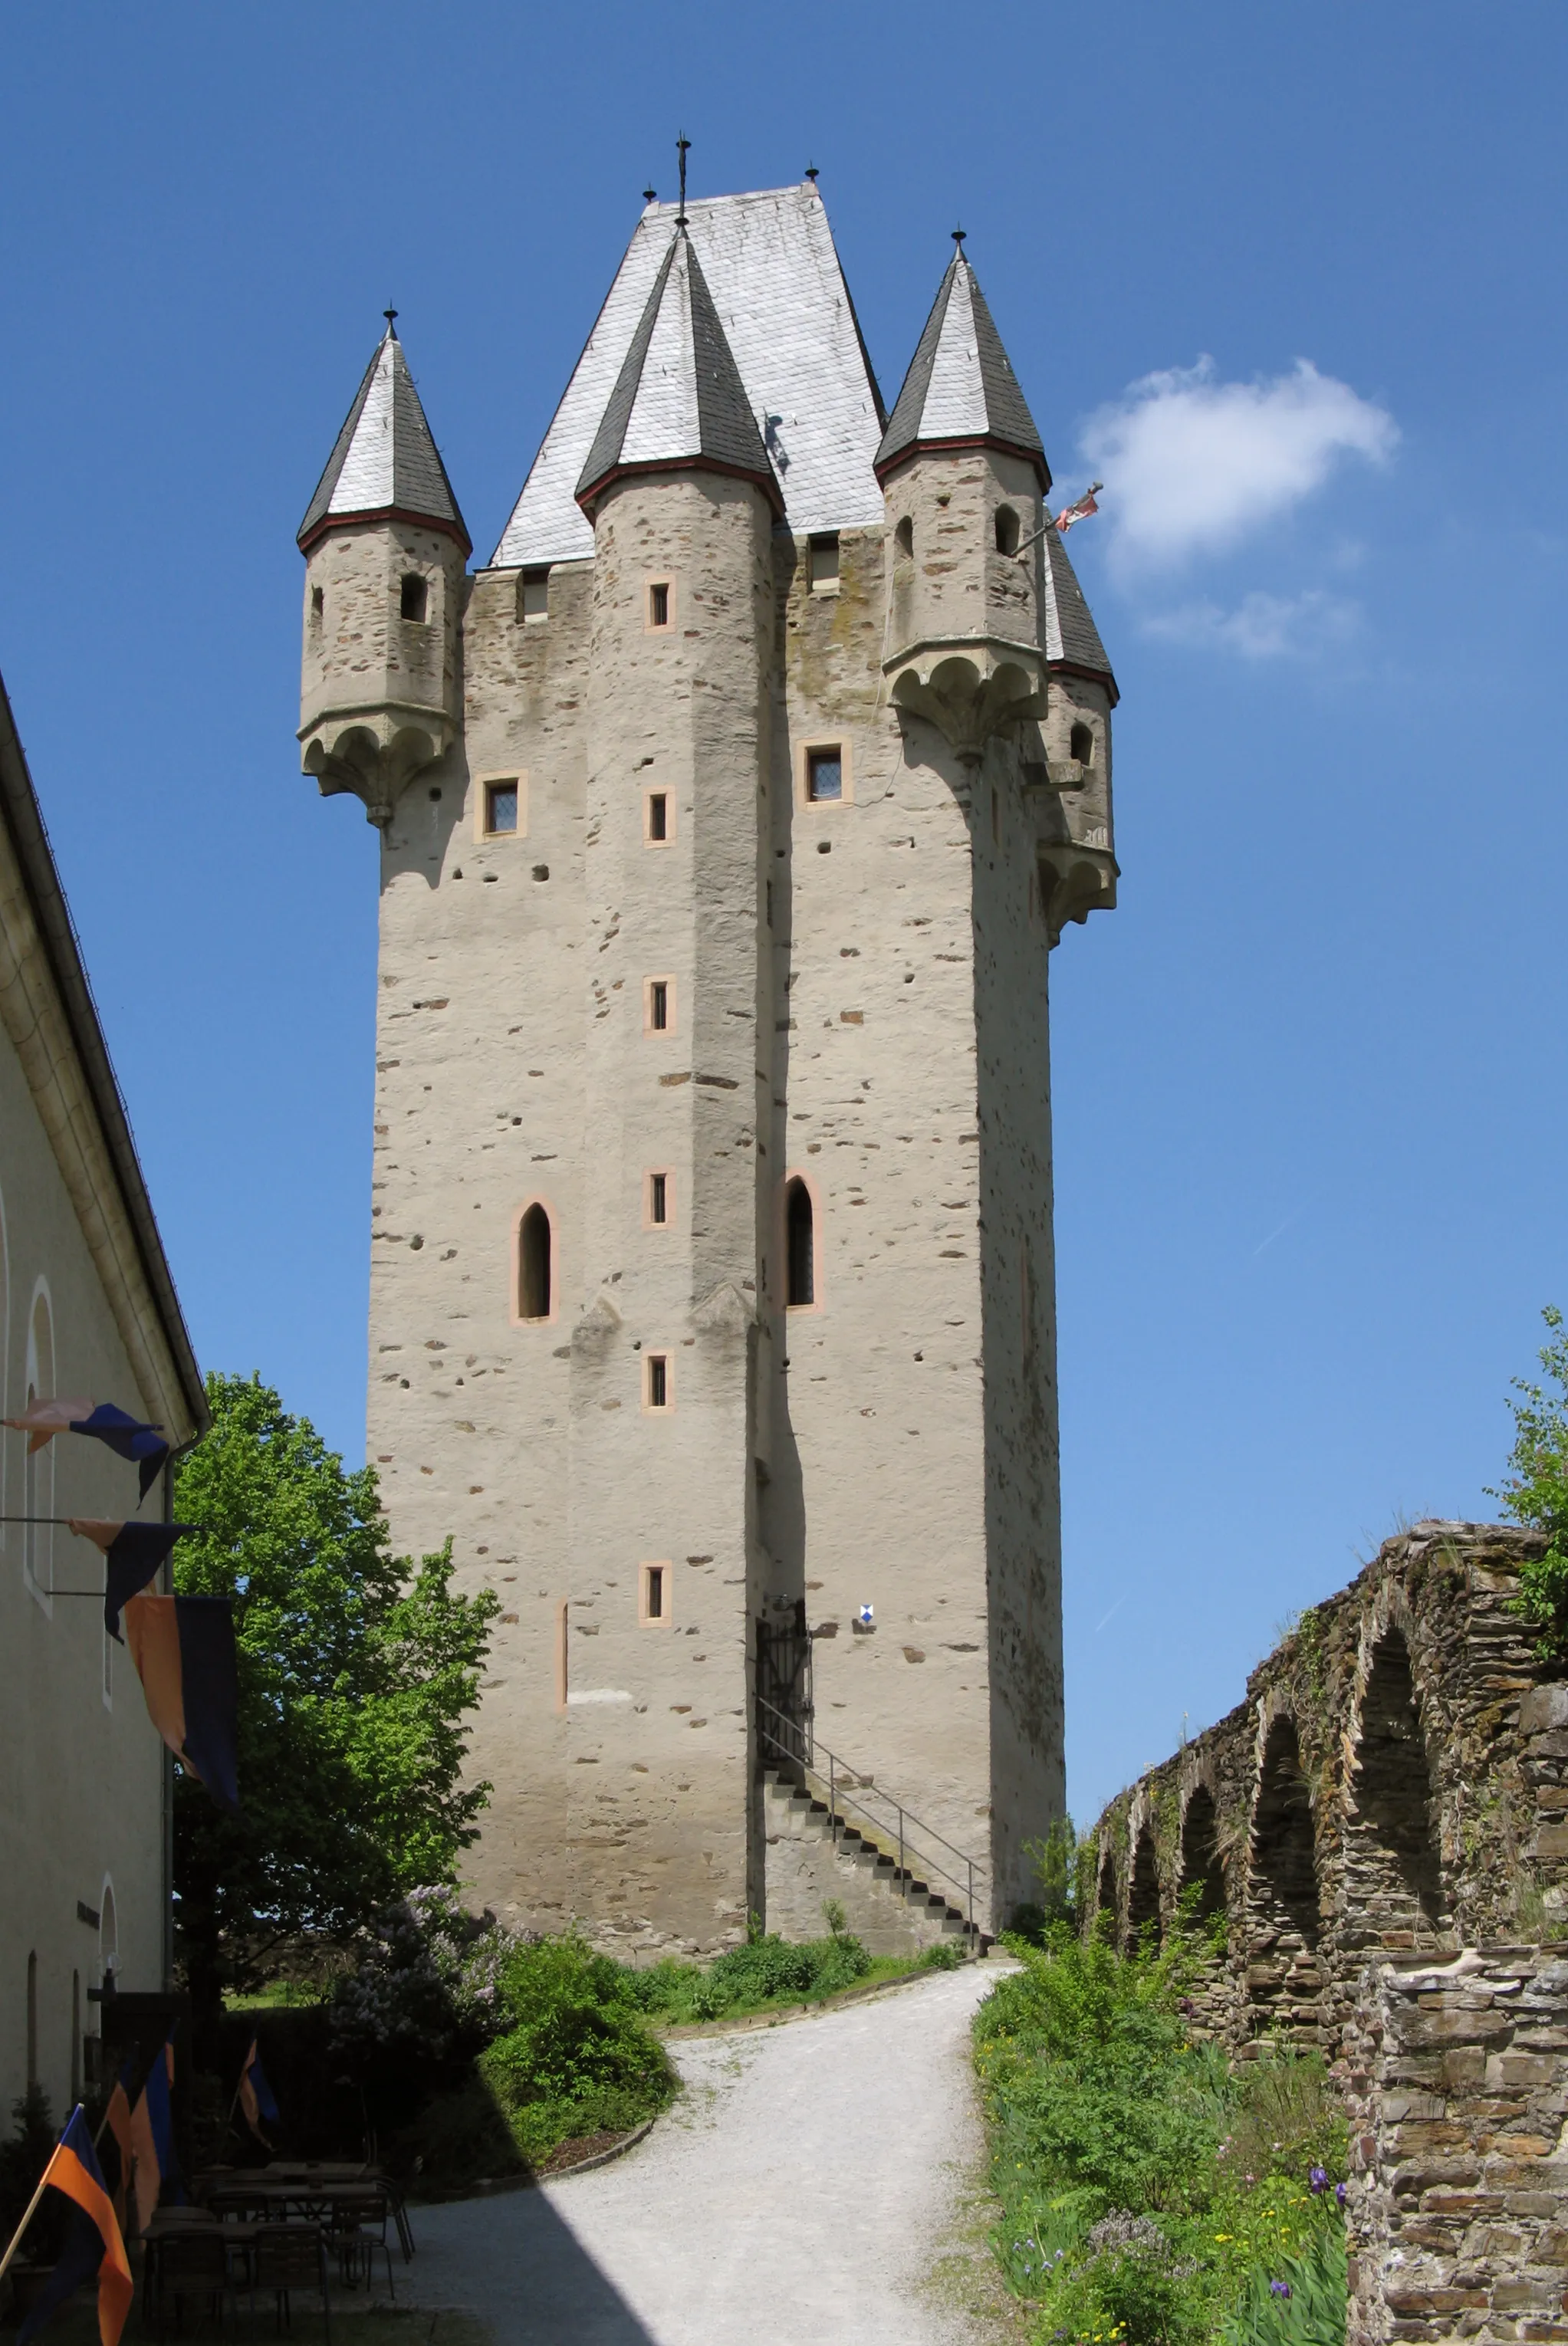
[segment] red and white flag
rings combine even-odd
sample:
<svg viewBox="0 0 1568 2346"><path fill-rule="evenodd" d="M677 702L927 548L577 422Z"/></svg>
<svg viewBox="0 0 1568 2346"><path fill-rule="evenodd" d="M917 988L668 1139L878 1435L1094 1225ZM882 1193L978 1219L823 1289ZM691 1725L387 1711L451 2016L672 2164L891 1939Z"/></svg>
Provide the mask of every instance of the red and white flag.
<svg viewBox="0 0 1568 2346"><path fill-rule="evenodd" d="M1077 522L1098 512L1095 492L1103 488L1104 483L1096 480L1078 500L1066 507L1054 517L1054 527L1059 535L1063 535Z"/></svg>

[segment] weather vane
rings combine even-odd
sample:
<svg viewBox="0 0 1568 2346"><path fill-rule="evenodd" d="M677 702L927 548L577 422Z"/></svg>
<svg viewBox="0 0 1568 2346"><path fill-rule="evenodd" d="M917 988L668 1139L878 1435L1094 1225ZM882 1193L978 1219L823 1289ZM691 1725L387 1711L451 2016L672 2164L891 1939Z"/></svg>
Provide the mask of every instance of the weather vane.
<svg viewBox="0 0 1568 2346"><path fill-rule="evenodd" d="M677 225L684 227L687 223L686 196L687 185L687 156L691 143L682 133L677 136L679 186Z"/></svg>

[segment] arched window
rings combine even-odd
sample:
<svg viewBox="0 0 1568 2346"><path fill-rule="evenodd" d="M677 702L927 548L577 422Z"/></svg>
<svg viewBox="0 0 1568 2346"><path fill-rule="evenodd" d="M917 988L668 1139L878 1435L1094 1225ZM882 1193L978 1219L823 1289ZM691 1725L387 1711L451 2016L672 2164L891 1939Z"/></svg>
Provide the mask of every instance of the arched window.
<svg viewBox="0 0 1568 2346"><path fill-rule="evenodd" d="M518 1228L517 1250L517 1317L524 1321L545 1321L552 1317L554 1290L553 1231L549 1215L542 1203L535 1202L524 1211Z"/></svg>
<svg viewBox="0 0 1568 2346"><path fill-rule="evenodd" d="M1285 1716L1275 1719L1267 1741L1254 1815L1251 1847L1250 1946L1247 1977L1257 2033L1278 2024L1288 2037L1297 2034L1302 2007L1310 2008L1323 1984L1318 1962L1320 1919L1310 1798L1294 1724Z"/></svg>
<svg viewBox="0 0 1568 2346"><path fill-rule="evenodd" d="M812 1200L806 1182L798 1176L788 1183L786 1192L787 1304L790 1309L809 1306L816 1302L815 1231Z"/></svg>
<svg viewBox="0 0 1568 2346"><path fill-rule="evenodd" d="M1447 1927L1438 1851L1432 1829L1431 1783L1407 1642L1398 1628L1387 1632L1374 1651L1362 1709L1354 1781L1355 1809L1347 1831L1346 1949L1369 1945L1431 1947Z"/></svg>
<svg viewBox="0 0 1568 2346"><path fill-rule="evenodd" d="M1117 1910L1117 1891L1113 1851L1107 1846L1103 1852L1097 1881L1096 1898L1096 1914L1110 1916L1114 1929Z"/></svg>
<svg viewBox="0 0 1568 2346"><path fill-rule="evenodd" d="M998 552L1005 556L1013 556L1017 553L1020 536L1019 515L1011 506L1003 505L997 508L994 517L995 546Z"/></svg>
<svg viewBox="0 0 1568 2346"><path fill-rule="evenodd" d="M1093 730L1086 723L1079 722L1073 725L1070 735L1070 756L1074 760L1085 765L1093 764L1095 745Z"/></svg>
<svg viewBox="0 0 1568 2346"><path fill-rule="evenodd" d="M418 574L408 574L402 578L400 597L400 616L403 620L423 623L427 617L428 586L426 579Z"/></svg>
<svg viewBox="0 0 1568 2346"><path fill-rule="evenodd" d="M1134 1857L1128 1902L1127 1940L1129 1952L1136 1952L1146 1932L1150 1944L1157 1944L1160 1935L1160 1894L1156 1849L1152 1831L1145 1825L1139 1835Z"/></svg>
<svg viewBox="0 0 1568 2346"><path fill-rule="evenodd" d="M895 530L895 544L898 554L907 558L913 558L913 528L912 518L907 515L898 522Z"/></svg>

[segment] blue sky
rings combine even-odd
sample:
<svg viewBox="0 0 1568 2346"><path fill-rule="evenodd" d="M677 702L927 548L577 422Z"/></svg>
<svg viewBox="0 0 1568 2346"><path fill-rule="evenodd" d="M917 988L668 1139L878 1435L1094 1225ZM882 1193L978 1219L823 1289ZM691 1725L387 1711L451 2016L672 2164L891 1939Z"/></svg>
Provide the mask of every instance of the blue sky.
<svg viewBox="0 0 1568 2346"><path fill-rule="evenodd" d="M1108 491L1072 546L1122 682L1115 754L1122 906L1070 933L1053 963L1071 1802L1078 1816L1236 1699L1281 1617L1340 1585L1402 1512L1484 1515L1508 1446L1507 1383L1532 1364L1542 1303L1568 1299L1563 1260L1563 651L1568 601L1563 119L1567 20L1559 5L1011 5L581 6L81 6L12 13L0 200L0 658L30 753L200 1357L261 1372L353 1458L361 1453L375 852L352 801L321 803L296 769L300 517L391 299L480 555L492 547L650 182L671 192L675 130L689 133L695 193L790 182L814 159L884 393L894 395L960 221L1066 496L1100 474Z"/></svg>

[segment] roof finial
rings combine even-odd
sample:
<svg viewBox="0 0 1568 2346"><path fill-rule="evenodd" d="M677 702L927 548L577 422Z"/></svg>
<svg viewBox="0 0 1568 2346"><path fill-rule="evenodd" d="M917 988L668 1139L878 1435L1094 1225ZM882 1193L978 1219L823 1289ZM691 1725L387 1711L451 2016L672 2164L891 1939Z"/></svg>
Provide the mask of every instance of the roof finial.
<svg viewBox="0 0 1568 2346"><path fill-rule="evenodd" d="M396 340L395 321L399 312L395 308L389 305L382 313L388 322L388 334L391 339Z"/></svg>
<svg viewBox="0 0 1568 2346"><path fill-rule="evenodd" d="M807 165L805 171L805 178L815 186L819 175L819 169L812 161Z"/></svg>
<svg viewBox="0 0 1568 2346"><path fill-rule="evenodd" d="M645 203L651 204L657 201L657 189L651 186L644 189L643 195Z"/></svg>
<svg viewBox="0 0 1568 2346"><path fill-rule="evenodd" d="M958 247L961 254L967 232L959 225L951 232L952 240Z"/></svg>
<svg viewBox="0 0 1568 2346"><path fill-rule="evenodd" d="M680 228L687 226L687 156L691 143L682 133L677 135L677 147L679 178L679 194L677 226Z"/></svg>

